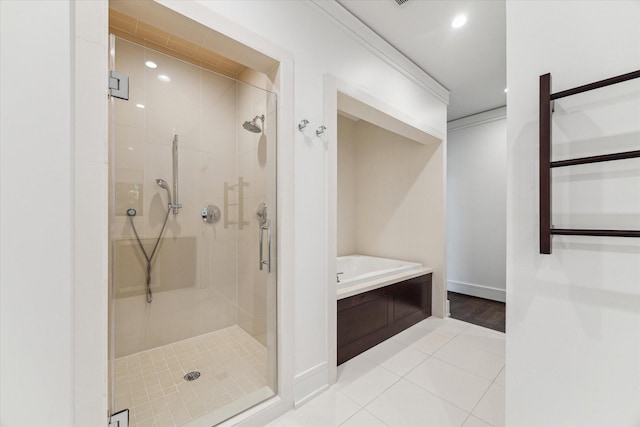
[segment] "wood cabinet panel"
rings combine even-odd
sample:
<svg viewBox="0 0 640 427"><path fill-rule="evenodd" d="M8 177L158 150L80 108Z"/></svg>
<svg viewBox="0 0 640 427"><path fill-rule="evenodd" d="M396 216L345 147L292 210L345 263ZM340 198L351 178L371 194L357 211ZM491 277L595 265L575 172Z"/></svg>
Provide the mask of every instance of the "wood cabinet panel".
<svg viewBox="0 0 640 427"><path fill-rule="evenodd" d="M431 304L432 274L428 274L353 296L338 301L337 326L338 365L348 360L431 315Z"/></svg>

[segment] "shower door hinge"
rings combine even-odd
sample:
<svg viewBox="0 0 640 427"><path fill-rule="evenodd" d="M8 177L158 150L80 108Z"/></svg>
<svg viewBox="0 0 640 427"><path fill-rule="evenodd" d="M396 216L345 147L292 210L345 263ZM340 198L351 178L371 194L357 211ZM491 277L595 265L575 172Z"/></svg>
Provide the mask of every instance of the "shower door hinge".
<svg viewBox="0 0 640 427"><path fill-rule="evenodd" d="M114 97L126 100L130 99L129 98L129 77L125 74L112 70L111 69L109 77L109 94Z"/></svg>
<svg viewBox="0 0 640 427"><path fill-rule="evenodd" d="M129 408L121 411L114 414L110 417L108 427L129 427Z"/></svg>

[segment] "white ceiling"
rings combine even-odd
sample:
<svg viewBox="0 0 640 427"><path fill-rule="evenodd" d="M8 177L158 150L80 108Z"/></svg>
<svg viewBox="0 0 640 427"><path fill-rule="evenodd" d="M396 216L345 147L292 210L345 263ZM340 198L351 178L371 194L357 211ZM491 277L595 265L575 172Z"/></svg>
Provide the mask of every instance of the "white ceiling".
<svg viewBox="0 0 640 427"><path fill-rule="evenodd" d="M437 0L408 0L403 6L398 6L395 0L335 0L347 10L450 91L450 104L448 110L448 121L453 120L506 105L506 25L504 0L479 0L459 1ZM452 28L451 22L458 14L465 14L468 19L467 24L458 29Z"/></svg>

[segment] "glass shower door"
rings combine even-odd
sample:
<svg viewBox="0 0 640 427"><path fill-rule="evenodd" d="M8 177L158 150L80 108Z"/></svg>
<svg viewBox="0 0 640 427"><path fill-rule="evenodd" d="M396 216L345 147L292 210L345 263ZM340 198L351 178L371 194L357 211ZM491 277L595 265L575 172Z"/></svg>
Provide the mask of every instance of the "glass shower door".
<svg viewBox="0 0 640 427"><path fill-rule="evenodd" d="M111 98L110 175L110 410L112 414L128 409L131 426L190 425L215 425L276 394L276 155L276 96L270 92L158 52L126 40L112 37L113 68L129 77L129 100Z"/></svg>

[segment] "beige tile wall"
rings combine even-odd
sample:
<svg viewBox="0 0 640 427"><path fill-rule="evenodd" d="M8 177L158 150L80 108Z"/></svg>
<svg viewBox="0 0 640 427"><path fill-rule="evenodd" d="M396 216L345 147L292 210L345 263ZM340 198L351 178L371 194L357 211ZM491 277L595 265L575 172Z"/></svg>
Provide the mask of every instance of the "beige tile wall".
<svg viewBox="0 0 640 427"><path fill-rule="evenodd" d="M238 136L238 173L249 182L245 195L244 217L249 221L249 225L239 232L238 271L238 324L248 333L266 345L267 315L267 287L268 274L266 268L262 271L258 269L259 259L258 247L259 243L257 208L260 203L267 203L268 213L273 225L272 240L272 262L275 270L276 261L275 256L276 252L275 229L276 221L274 181L270 177L275 176L276 161L275 120L275 97L253 87L240 84L238 88L239 106L239 115L244 120L251 120L256 116L264 114L266 118L263 128L264 132L257 134L242 130ZM242 76L244 80L260 86L266 83L266 76L245 70ZM263 252L267 256L267 233L264 232Z"/></svg>
<svg viewBox="0 0 640 427"><path fill-rule="evenodd" d="M243 131L241 123L260 114L275 113L275 103L272 111L266 111L264 92L124 40L116 40L116 69L130 75L130 101L114 100L115 142L111 157L115 195L112 229L115 275L115 318L116 352L118 357L239 323L254 336L265 332L265 287L257 269L257 225L255 210L259 200L265 200L266 160L268 153L266 136ZM148 305L144 300L145 264L134 241L130 220L125 214L126 208L135 207L139 213L134 219L137 230L146 247L151 246L160 232L167 208L167 193L155 185L155 178L164 178L172 187L172 161L171 146L174 133L179 136L179 201L183 206L178 215L169 214L163 241L153 264L152 278L153 302ZM241 232L236 225L224 228L222 220L215 224L205 224L200 217L201 207L213 203L223 211L223 182L234 183L242 175L250 183L245 194L245 216L251 223ZM146 59L158 63L158 69L143 66ZM169 75L171 82L163 82L156 77L160 74ZM246 78L259 80L261 75L245 73Z"/></svg>

